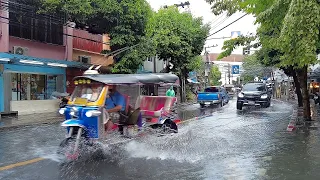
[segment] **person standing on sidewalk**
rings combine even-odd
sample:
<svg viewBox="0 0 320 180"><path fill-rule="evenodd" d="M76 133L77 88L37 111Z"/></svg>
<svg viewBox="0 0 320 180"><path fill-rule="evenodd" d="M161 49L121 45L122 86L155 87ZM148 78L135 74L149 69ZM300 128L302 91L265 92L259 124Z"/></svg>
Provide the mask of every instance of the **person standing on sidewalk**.
<svg viewBox="0 0 320 180"><path fill-rule="evenodd" d="M173 97L175 97L175 93L173 89L173 86L171 86L170 89L168 89L167 93L166 91L166 96Z"/></svg>

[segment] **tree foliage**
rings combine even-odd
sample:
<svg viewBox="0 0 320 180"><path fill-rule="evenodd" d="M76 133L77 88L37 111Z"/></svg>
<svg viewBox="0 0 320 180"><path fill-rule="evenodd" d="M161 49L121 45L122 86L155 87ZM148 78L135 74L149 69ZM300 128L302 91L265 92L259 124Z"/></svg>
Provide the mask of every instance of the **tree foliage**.
<svg viewBox="0 0 320 180"><path fill-rule="evenodd" d="M224 40L224 44L222 48L224 50L223 52L219 54L218 59L221 59L228 56L232 54L232 53L237 47L242 46L248 45L257 38L254 36L242 36L242 35L237 38L225 41ZM255 47L259 46L259 43L254 44L254 48Z"/></svg>
<svg viewBox="0 0 320 180"><path fill-rule="evenodd" d="M319 35L320 24L319 13L320 13L319 4L316 0L309 0L305 1L295 0L271 0L267 1L263 0L228 0L224 1L214 0L206 0L214 7L219 7L220 10L215 13L220 15L223 11L227 11L230 16L238 10L253 14L257 17L256 23L260 25L257 31L257 36L262 46L263 50L264 54L273 54L273 57L278 59L274 65L285 66L293 66L297 68L314 63L316 55L320 48ZM236 47L246 45L253 41L254 37L243 37L243 36L236 39L225 41L223 49L225 50L218 58L222 58L231 54Z"/></svg>
<svg viewBox="0 0 320 180"><path fill-rule="evenodd" d="M281 58L281 64L286 65L294 65L300 68L307 66L316 62L316 53L317 49L320 25L320 4L315 0L291 0L288 12L285 17L283 23L283 27L281 31L280 40L279 44L281 48L282 52L285 52Z"/></svg>
<svg viewBox="0 0 320 180"><path fill-rule="evenodd" d="M222 10L227 11L231 14L238 10L240 10L254 15L257 17L256 22L260 24L257 34L262 47L258 55L258 59L265 64L269 64L276 65L281 68L292 74L296 80L294 82L300 82L303 96L304 118L310 119L310 108L307 84L307 70L308 66L316 62L316 54L320 51L319 45L320 37L319 33L320 27L320 4L318 0L271 0L267 1L263 0L228 0L224 1L214 0L207 0L220 6ZM231 49L236 45L229 42L225 42L226 46L223 56L227 56ZM230 10L229 6L231 1L236 4Z"/></svg>
<svg viewBox="0 0 320 180"><path fill-rule="evenodd" d="M184 76L191 70L190 65L194 60L196 56L199 56L203 49L205 42L207 36L209 32L209 25L204 25L201 18L195 18L189 13L180 13L178 9L174 7L170 7L166 9L161 9L156 13L154 13L148 25L148 37L153 40L156 47L156 52L161 59L167 60L174 65L172 71L176 72Z"/></svg>
<svg viewBox="0 0 320 180"><path fill-rule="evenodd" d="M212 66L210 72L209 76L210 75L209 79L210 81L210 85L215 86L219 86L223 83L219 80L221 80L221 73L218 66Z"/></svg>
<svg viewBox="0 0 320 180"><path fill-rule="evenodd" d="M244 58L242 66L244 71L241 75L246 75L256 77L269 77L272 71L272 68L270 67L266 67L260 63L259 59L258 58L258 54L255 53L255 54L247 56Z"/></svg>
<svg viewBox="0 0 320 180"><path fill-rule="evenodd" d="M189 63L188 63L186 67L190 73L190 71L197 71L201 70L200 71L204 69L204 63L202 57L203 56L196 56L194 57L193 57Z"/></svg>
<svg viewBox="0 0 320 180"><path fill-rule="evenodd" d="M263 11L272 4L275 0L222 0L205 0L212 5L211 8L212 12L216 15L219 15L227 11L227 15L229 16L239 11L243 11L254 15L258 14Z"/></svg>
<svg viewBox="0 0 320 180"><path fill-rule="evenodd" d="M57 12L66 14L69 20L75 22L77 28L87 29L90 33L97 34L109 34L111 39L110 42L111 52L126 47L130 47L138 44L140 45L119 54L115 57L116 61L121 63L115 65L113 72L121 72L130 73L135 72L145 59L155 53L149 48L151 47L149 41L145 40L146 31L146 26L153 12L150 6L146 0L88 0L73 0L69 1L53 0L43 0L43 6L42 11L55 13Z"/></svg>

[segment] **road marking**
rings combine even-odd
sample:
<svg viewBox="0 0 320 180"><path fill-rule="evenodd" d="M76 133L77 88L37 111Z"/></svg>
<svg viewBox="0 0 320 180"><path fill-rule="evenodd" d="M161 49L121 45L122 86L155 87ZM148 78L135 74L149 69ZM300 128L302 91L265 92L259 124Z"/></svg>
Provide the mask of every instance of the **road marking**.
<svg viewBox="0 0 320 180"><path fill-rule="evenodd" d="M6 166L0 167L0 171L8 170L14 168L27 165L39 162L46 159L42 158L36 158L34 159L33 159L25 161L12 164Z"/></svg>

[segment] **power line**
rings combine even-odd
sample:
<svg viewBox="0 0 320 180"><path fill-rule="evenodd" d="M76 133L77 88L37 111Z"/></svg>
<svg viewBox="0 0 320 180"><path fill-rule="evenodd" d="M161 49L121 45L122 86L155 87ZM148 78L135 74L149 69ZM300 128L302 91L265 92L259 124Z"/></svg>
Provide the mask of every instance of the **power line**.
<svg viewBox="0 0 320 180"><path fill-rule="evenodd" d="M213 33L208 36L207 37L207 38L214 35L215 34L216 34L229 26L238 21L247 15L249 14L244 14L244 15L232 22L225 26L219 30Z"/></svg>
<svg viewBox="0 0 320 180"><path fill-rule="evenodd" d="M228 13L226 12L222 14L221 14L213 20L212 21L212 22L216 22L217 21L223 17Z"/></svg>
<svg viewBox="0 0 320 180"><path fill-rule="evenodd" d="M231 17L229 16L226 17L220 21L213 27L212 28L211 30L213 30L220 26L221 25L228 19Z"/></svg>
<svg viewBox="0 0 320 180"><path fill-rule="evenodd" d="M206 40L220 39L229 39L233 37L217 37L215 38L210 38Z"/></svg>

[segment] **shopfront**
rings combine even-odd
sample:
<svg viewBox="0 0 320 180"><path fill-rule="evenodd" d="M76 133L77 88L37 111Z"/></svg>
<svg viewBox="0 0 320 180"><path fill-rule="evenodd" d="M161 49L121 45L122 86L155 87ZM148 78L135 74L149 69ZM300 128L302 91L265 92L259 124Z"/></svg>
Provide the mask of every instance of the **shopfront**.
<svg viewBox="0 0 320 180"><path fill-rule="evenodd" d="M17 55L12 55L12 56L4 58L0 56L0 61L1 65L0 72L0 107L2 112L18 111L18 115L25 114L52 112L57 109L59 101L52 99L51 94L56 91L59 92L66 92L66 68L70 66L80 65L75 62L71 62L54 60L38 59L26 60L26 58L22 59L17 59Z"/></svg>

